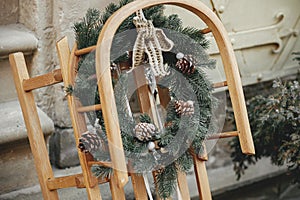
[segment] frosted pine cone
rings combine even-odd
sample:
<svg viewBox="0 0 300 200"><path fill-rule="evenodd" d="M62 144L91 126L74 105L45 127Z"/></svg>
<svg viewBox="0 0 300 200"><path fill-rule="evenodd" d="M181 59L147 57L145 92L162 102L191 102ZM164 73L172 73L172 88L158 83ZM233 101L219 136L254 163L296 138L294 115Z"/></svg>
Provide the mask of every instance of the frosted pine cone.
<svg viewBox="0 0 300 200"><path fill-rule="evenodd" d="M192 55L185 55L182 53L177 53L176 58L179 60L176 63L176 67L184 74L190 74L194 73L195 69L194 63L194 59L193 59Z"/></svg>
<svg viewBox="0 0 300 200"><path fill-rule="evenodd" d="M194 107L193 103L195 102L191 101L190 100L185 102L181 100L177 100L175 103L175 110L177 114L182 116L186 115L184 116L189 116L194 114Z"/></svg>
<svg viewBox="0 0 300 200"><path fill-rule="evenodd" d="M102 142L100 138L97 134L86 131L88 132L83 133L79 139L79 143L78 148L82 150L80 151L87 152L94 152L98 150L102 147Z"/></svg>
<svg viewBox="0 0 300 200"><path fill-rule="evenodd" d="M135 131L135 136L138 140L143 141L148 141L152 139L152 136L154 136L156 132L156 128L153 124L149 123L139 123L135 126L134 133Z"/></svg>

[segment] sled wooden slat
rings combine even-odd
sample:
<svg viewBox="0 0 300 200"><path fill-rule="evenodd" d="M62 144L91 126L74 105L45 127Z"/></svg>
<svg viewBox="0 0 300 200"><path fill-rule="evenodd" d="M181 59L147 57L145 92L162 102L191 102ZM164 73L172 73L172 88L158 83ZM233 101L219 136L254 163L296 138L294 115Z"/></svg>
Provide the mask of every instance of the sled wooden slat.
<svg viewBox="0 0 300 200"><path fill-rule="evenodd" d="M77 108L77 112L83 113L84 112L98 111L102 109L101 104L97 104L95 105L87 106L79 107Z"/></svg>
<svg viewBox="0 0 300 200"><path fill-rule="evenodd" d="M58 195L57 191L50 191L47 186L47 180L54 178L53 172L50 163L46 145L38 114L33 94L32 92L25 92L23 88L23 82L25 79L29 79L29 76L23 53L18 53L10 54L9 59L12 71L17 92L25 123L27 129L27 133L31 149L34 159L35 166L37 173L43 196L45 200L58 200Z"/></svg>
<svg viewBox="0 0 300 200"><path fill-rule="evenodd" d="M217 134L214 134L207 137L208 140L217 139L223 138L234 137L238 136L239 132L237 131L233 131L229 132L225 132Z"/></svg>
<svg viewBox="0 0 300 200"><path fill-rule="evenodd" d="M190 200L190 195L188 187L187 176L186 178L186 173L182 172L179 172L178 175L177 180L178 178L178 184L181 195L183 199L184 200Z"/></svg>
<svg viewBox="0 0 300 200"><path fill-rule="evenodd" d="M59 69L57 69L47 74L41 75L39 76L26 79L23 80L23 87L24 91L28 92L29 91L47 86L48 86L62 82L61 70Z"/></svg>
<svg viewBox="0 0 300 200"><path fill-rule="evenodd" d="M49 190L54 190L67 188L71 187L84 188L86 187L84 180L82 172L81 174L76 174L68 176L58 177L51 179L50 178L47 182L47 185ZM108 183L110 179L106 178L102 179L98 178L98 184Z"/></svg>
<svg viewBox="0 0 300 200"><path fill-rule="evenodd" d="M205 28L201 30L202 35L203 34L207 34L212 32L213 31L209 28Z"/></svg>
<svg viewBox="0 0 300 200"><path fill-rule="evenodd" d="M77 56L78 56L82 55L87 54L95 50L96 49L96 45L92 46L78 50L76 50L74 54Z"/></svg>
<svg viewBox="0 0 300 200"><path fill-rule="evenodd" d="M206 169L205 163L206 162L199 159L195 156L193 156L194 166L194 171L195 173L198 190L199 195L199 199L204 200L211 200L212 198L210 191L210 187Z"/></svg>
<svg viewBox="0 0 300 200"><path fill-rule="evenodd" d="M141 113L147 113L151 118L156 126L157 127L159 127L157 117L155 113L155 108L156 106L151 93L147 84L144 71L144 66L140 66L133 70L133 72L135 81L137 89L137 92L140 110ZM184 174L180 174L179 179L180 179L178 182L180 190L184 199L189 199L189 193L186 178ZM164 93L168 92L163 90L160 94L160 95L165 97ZM156 173L154 170L153 175L154 181L155 183L155 179ZM156 195L156 199L160 200L160 196ZM169 101L169 98L167 98L162 101ZM185 179L185 180L181 181L184 177ZM156 185L156 189L157 191L157 187ZM170 199L172 198L167 198Z"/></svg>
<svg viewBox="0 0 300 200"><path fill-rule="evenodd" d="M56 178L50 179L47 181L47 185L49 190L55 190L65 188L73 187L77 187L81 188L81 185L83 184L78 184L78 180L76 183L76 179L81 179L79 178L84 176L81 174L76 174L74 175L66 176L62 177L58 177Z"/></svg>
<svg viewBox="0 0 300 200"><path fill-rule="evenodd" d="M76 48L76 44L73 48L71 53L70 51L67 38L66 37L57 42L57 50L59 58L64 84L68 86L74 84L75 77L75 69L76 57L71 56L74 52ZM98 182L97 178L93 176L88 165L88 161L92 160L90 156L82 152L78 149L78 153L80 164L82 169L83 177L86 188L87 193L90 200L98 200L102 199L100 194L100 190L98 186ZM79 143L79 138L81 134L87 131L87 128L84 115L77 112L77 108L81 105L76 98L72 95L68 95L67 97L69 108L76 144L77 147Z"/></svg>
<svg viewBox="0 0 300 200"><path fill-rule="evenodd" d="M134 173L130 173L132 185L133 185L135 199L144 200L148 200L147 192L146 192L144 180L142 176Z"/></svg>
<svg viewBox="0 0 300 200"><path fill-rule="evenodd" d="M101 100L103 117L108 141L110 141L111 145L108 145L111 161L113 165L113 174L110 181L112 196L113 200L118 200L125 199L124 187L128 181L128 175L127 168L121 135L121 134L114 93L112 85L112 79L111 75L110 64L106 65L100 64L106 62L110 63L110 57L102 56L108 54L107 48L104 48L101 41L104 39L102 33L106 31L105 25L104 25L97 42L96 55L96 70L97 82L99 94Z"/></svg>
<svg viewBox="0 0 300 200"><path fill-rule="evenodd" d="M214 83L212 87L215 88L219 88L227 86L227 81L224 81L220 82Z"/></svg>

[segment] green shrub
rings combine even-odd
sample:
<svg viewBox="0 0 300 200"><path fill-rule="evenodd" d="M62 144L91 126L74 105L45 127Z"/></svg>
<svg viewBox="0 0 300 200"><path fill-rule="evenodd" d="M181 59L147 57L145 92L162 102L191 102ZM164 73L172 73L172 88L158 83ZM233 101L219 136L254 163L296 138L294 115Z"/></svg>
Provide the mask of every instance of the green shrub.
<svg viewBox="0 0 300 200"><path fill-rule="evenodd" d="M247 107L251 129L256 150L256 154L252 156L242 155L238 139L234 139L229 143L233 151L231 155L234 163L234 169L239 179L249 165L254 164L263 157L269 157L272 163L279 166L286 165L288 169L288 174L292 177L295 182L300 182L300 100L300 94L299 77L295 80L289 81L284 83L280 80L275 80L273 83L272 94L267 96L258 95L247 101Z"/></svg>

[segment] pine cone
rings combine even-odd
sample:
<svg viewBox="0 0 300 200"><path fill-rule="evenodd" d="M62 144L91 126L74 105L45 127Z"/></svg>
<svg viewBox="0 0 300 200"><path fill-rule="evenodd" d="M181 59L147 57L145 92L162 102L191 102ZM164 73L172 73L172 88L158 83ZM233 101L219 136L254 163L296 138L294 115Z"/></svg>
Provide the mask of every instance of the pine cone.
<svg viewBox="0 0 300 200"><path fill-rule="evenodd" d="M135 131L135 136L138 140L143 141L148 141L152 139L152 136L154 136L156 131L156 127L152 124L150 123L139 123L135 126L134 133Z"/></svg>
<svg viewBox="0 0 300 200"><path fill-rule="evenodd" d="M194 73L195 69L194 63L194 59L192 55L185 55L181 53L178 53L176 56L176 57L178 60L176 64L176 67L184 74L190 74Z"/></svg>
<svg viewBox="0 0 300 200"><path fill-rule="evenodd" d="M184 116L189 116L194 114L194 108L193 101L189 101L185 102L181 100L177 100L175 103L175 110L178 115L182 116L186 115Z"/></svg>
<svg viewBox="0 0 300 200"><path fill-rule="evenodd" d="M78 148L82 150L80 151L87 152L94 152L100 149L102 145L102 142L100 138L97 134L86 131L88 132L83 133L79 139L79 143Z"/></svg>

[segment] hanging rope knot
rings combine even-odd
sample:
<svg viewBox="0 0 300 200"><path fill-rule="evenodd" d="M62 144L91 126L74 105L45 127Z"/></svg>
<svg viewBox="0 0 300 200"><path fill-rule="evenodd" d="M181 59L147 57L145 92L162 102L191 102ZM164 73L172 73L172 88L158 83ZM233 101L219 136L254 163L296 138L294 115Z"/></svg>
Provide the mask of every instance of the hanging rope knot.
<svg viewBox="0 0 300 200"><path fill-rule="evenodd" d="M167 38L162 29L155 28L151 20L147 20L144 15L142 10L138 10L135 17L133 19L133 23L135 24L137 31L137 37L134 45L132 61L133 65L132 70L143 62L144 54L145 53L147 54L150 66L153 70L155 76L164 76L169 74L167 67L167 65L164 65L163 60L162 51L169 51L173 48L174 44L171 40Z"/></svg>

